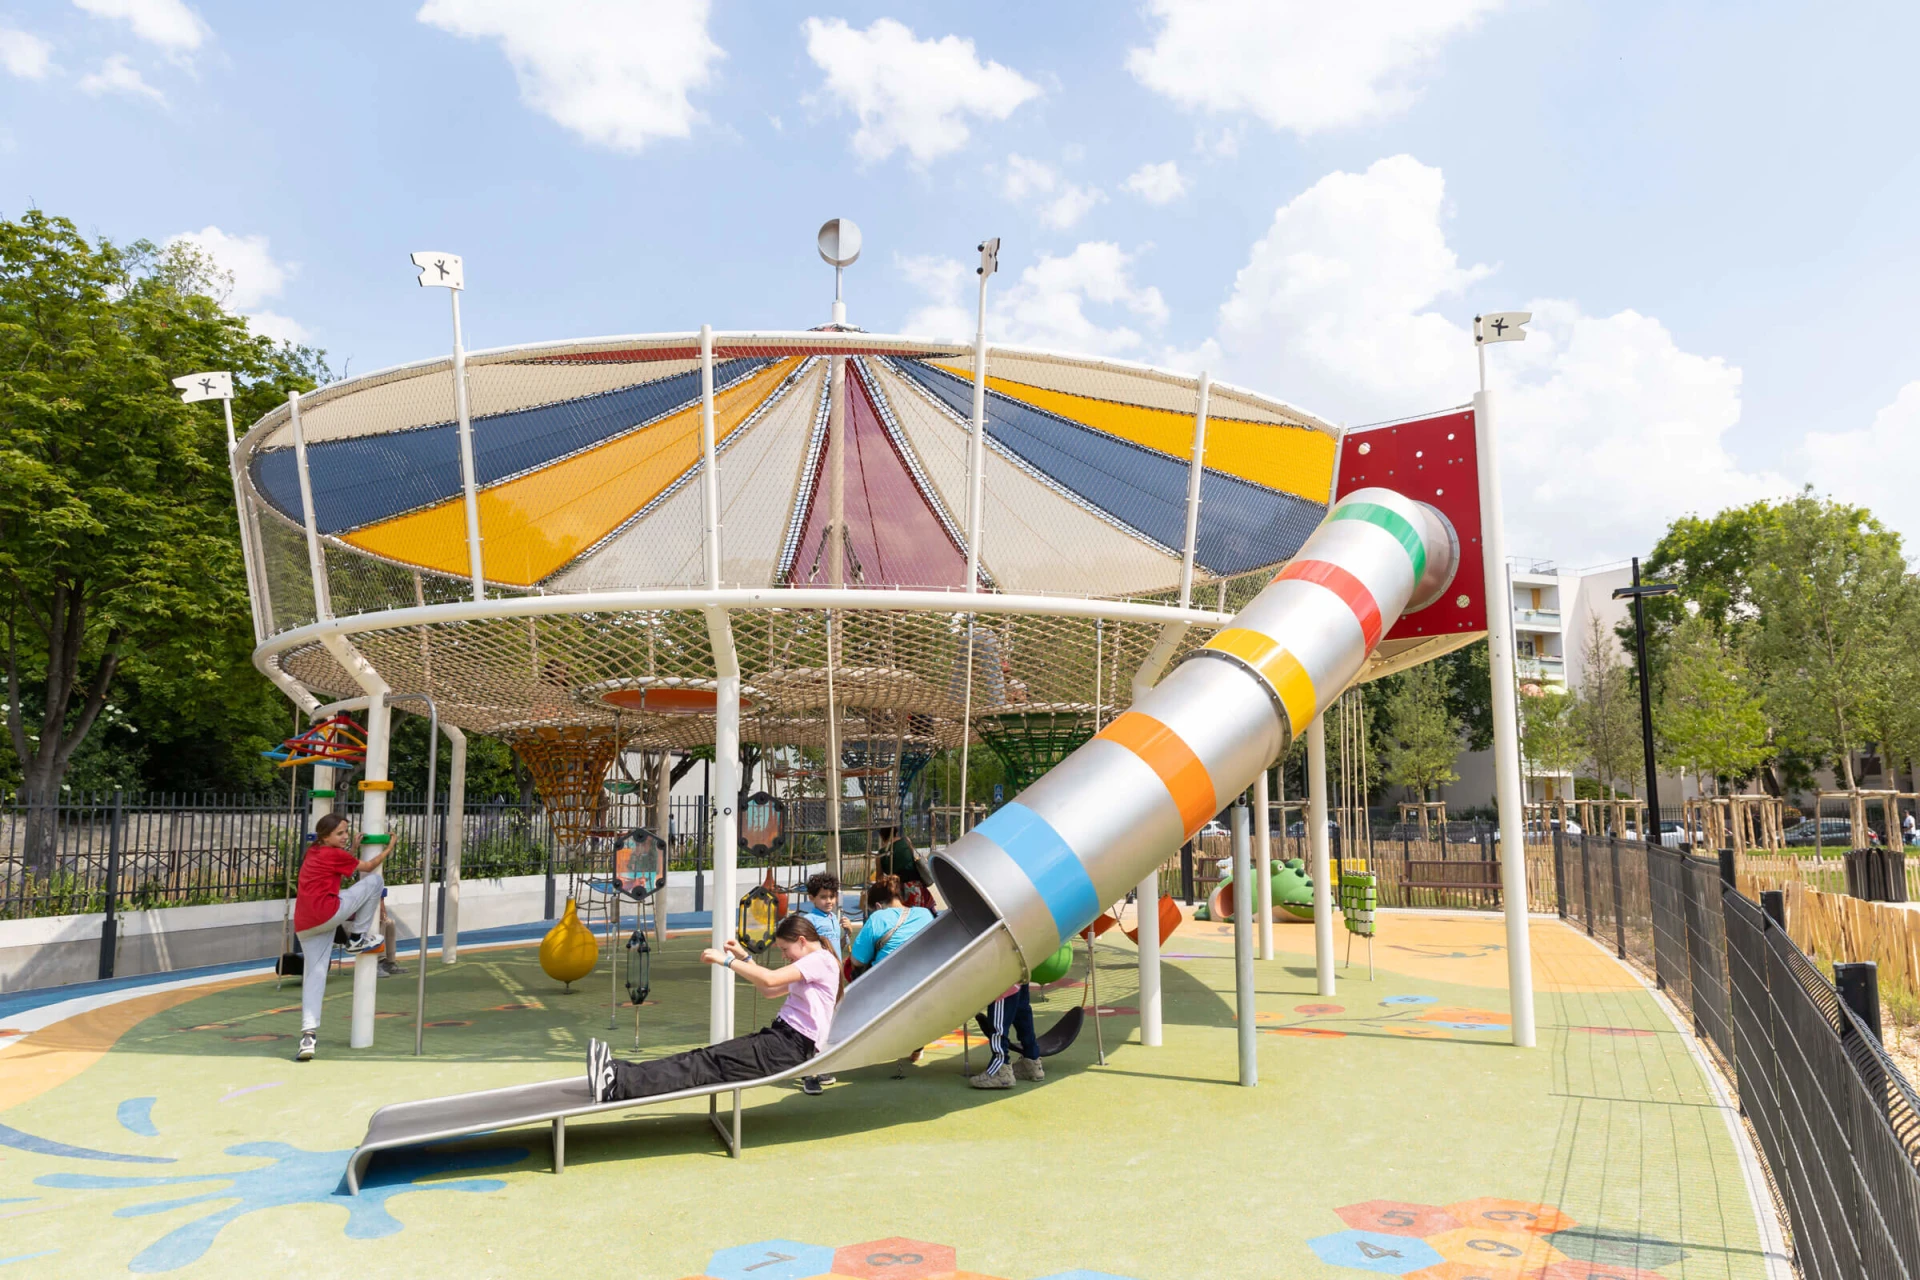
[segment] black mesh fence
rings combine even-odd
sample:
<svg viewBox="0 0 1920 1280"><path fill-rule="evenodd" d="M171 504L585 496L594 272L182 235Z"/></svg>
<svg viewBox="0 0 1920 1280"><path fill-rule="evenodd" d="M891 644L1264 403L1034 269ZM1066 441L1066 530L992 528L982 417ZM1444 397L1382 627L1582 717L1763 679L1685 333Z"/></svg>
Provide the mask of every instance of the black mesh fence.
<svg viewBox="0 0 1920 1280"><path fill-rule="evenodd" d="M1905 1280L1920 1275L1920 1099L1886 1055L1874 1033L1840 1000L1832 985L1759 908L1736 892L1724 893L1724 935L1729 974L1734 1055L1741 1099L1789 1213L1797 1266L1808 1280L1866 1277Z"/></svg>

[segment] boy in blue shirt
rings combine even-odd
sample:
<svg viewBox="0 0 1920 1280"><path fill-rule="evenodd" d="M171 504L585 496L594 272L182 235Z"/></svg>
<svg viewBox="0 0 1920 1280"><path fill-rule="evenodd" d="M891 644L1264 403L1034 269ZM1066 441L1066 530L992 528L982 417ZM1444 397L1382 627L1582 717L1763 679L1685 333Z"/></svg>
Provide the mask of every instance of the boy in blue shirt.
<svg viewBox="0 0 1920 1280"><path fill-rule="evenodd" d="M843 931L839 908L840 885L837 877L827 871L811 875L806 882L807 899L797 911L812 924L822 941L834 955L837 963L844 965ZM820 1094L824 1085L836 1083L836 1076L803 1076L802 1090L811 1096Z"/></svg>

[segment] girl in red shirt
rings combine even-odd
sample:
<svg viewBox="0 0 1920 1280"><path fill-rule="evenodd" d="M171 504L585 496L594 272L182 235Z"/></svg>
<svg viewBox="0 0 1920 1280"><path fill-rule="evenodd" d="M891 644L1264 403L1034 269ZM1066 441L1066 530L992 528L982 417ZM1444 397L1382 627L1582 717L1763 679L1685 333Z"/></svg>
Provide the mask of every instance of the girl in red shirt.
<svg viewBox="0 0 1920 1280"><path fill-rule="evenodd" d="M391 846L382 844L373 855L361 860L347 851L354 832L344 815L326 814L316 822L316 841L304 853L299 873L293 925L304 956L302 991L302 1033L296 1061L309 1061L314 1056L335 930L341 923L349 923L350 952L377 950L384 941L376 926L384 885L379 869ZM342 891L341 879L357 872L361 878Z"/></svg>

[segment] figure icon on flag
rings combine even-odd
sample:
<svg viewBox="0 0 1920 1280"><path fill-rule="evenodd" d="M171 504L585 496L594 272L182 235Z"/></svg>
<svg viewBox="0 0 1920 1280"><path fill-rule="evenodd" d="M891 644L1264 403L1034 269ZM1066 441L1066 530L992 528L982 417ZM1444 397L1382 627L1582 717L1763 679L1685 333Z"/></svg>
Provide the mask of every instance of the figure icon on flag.
<svg viewBox="0 0 1920 1280"><path fill-rule="evenodd" d="M1531 312L1500 312L1476 316L1474 320L1474 336L1476 344L1481 345L1498 342L1526 340L1525 326L1532 319Z"/></svg>
<svg viewBox="0 0 1920 1280"><path fill-rule="evenodd" d="M193 374L173 379L172 384L180 391L183 402L190 403L214 399L231 400L233 393L231 372L220 371Z"/></svg>
<svg viewBox="0 0 1920 1280"><path fill-rule="evenodd" d="M423 287L444 287L456 290L464 289L463 262L459 255L436 251L421 251L411 254L411 262L422 271L417 282Z"/></svg>

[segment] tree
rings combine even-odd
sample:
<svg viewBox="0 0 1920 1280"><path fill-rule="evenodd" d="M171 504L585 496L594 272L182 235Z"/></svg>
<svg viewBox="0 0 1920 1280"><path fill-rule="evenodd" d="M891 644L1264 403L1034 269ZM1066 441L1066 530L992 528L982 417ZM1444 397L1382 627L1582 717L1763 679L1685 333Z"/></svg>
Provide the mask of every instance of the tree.
<svg viewBox="0 0 1920 1280"><path fill-rule="evenodd" d="M1613 794L1615 779L1628 780L1630 791L1637 768L1643 765L1635 684L1615 638L1607 630L1596 613L1590 616L1583 679L1572 711L1573 725L1581 752L1608 796Z"/></svg>
<svg viewBox="0 0 1920 1280"><path fill-rule="evenodd" d="M1579 746L1573 723L1573 696L1553 689L1527 685L1518 700L1520 719L1520 743L1522 754L1534 775L1563 773L1571 770L1579 760Z"/></svg>
<svg viewBox="0 0 1920 1280"><path fill-rule="evenodd" d="M1669 637L1667 659L1661 672L1655 722L1663 758L1675 767L1692 770L1700 780L1738 777L1754 771L1769 754L1766 718L1750 673L1739 653L1703 616L1690 616Z"/></svg>
<svg viewBox="0 0 1920 1280"><path fill-rule="evenodd" d="M1866 739L1876 714L1875 695L1884 668L1893 660L1892 626L1909 589L1898 535L1881 526L1866 510L1815 497L1809 489L1777 509L1777 521L1763 532L1750 581L1756 613L1751 651L1762 676L1767 713L1778 727L1783 744L1805 753L1835 759L1848 789L1856 785L1851 754Z"/></svg>
<svg viewBox="0 0 1920 1280"><path fill-rule="evenodd" d="M1446 705L1450 682L1448 670L1437 663L1425 663L1400 674L1394 686L1377 702L1383 742L1380 752L1383 775L1388 782L1414 789L1422 801L1431 799L1433 789L1458 778L1453 766L1461 748L1461 725Z"/></svg>
<svg viewBox="0 0 1920 1280"><path fill-rule="evenodd" d="M243 657L251 639L223 430L217 416L180 403L169 378L203 368L232 368L242 391L236 413L261 412L291 389L311 387L322 368L317 354L255 337L207 291L220 288L220 275L190 248L89 242L66 220L31 209L17 221L0 221L0 582L4 582L8 736L26 793L43 802L59 792L75 754L94 728L124 667L164 668L187 686L222 684L236 646ZM54 853L51 813L39 804L30 808L26 860L37 875L50 872Z"/></svg>

